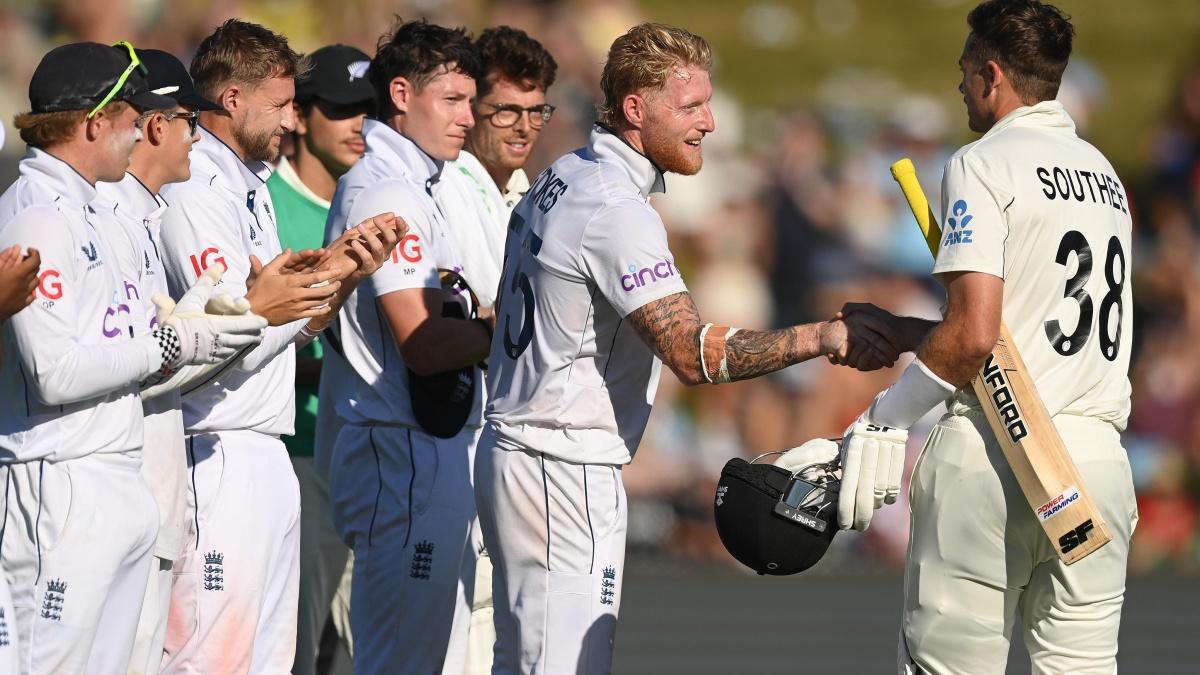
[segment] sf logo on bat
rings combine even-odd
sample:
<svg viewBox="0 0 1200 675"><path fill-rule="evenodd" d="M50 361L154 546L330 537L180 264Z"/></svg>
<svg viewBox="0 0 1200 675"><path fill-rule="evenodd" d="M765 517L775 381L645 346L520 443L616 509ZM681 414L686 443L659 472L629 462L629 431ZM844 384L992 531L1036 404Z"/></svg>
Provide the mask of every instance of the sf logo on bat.
<svg viewBox="0 0 1200 675"><path fill-rule="evenodd" d="M1058 540L1061 552L1065 554L1085 543L1089 539L1089 534L1093 529L1093 521L1088 519L1077 527L1061 536Z"/></svg>

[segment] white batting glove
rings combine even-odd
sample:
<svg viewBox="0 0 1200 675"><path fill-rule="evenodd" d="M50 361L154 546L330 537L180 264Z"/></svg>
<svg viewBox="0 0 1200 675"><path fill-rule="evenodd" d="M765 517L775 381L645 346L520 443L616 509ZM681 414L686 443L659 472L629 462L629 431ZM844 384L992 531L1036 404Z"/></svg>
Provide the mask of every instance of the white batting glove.
<svg viewBox="0 0 1200 675"><path fill-rule="evenodd" d="M205 309L223 272L223 266L213 266L208 269L177 303L160 294L152 297L161 326L156 333L163 351L164 365L169 370L177 370L180 366L218 363L234 356L240 349L260 343L267 321L251 313L231 316L207 313Z"/></svg>
<svg viewBox="0 0 1200 675"><path fill-rule="evenodd" d="M211 297L205 306L205 312L209 314L233 316L243 315L251 313L251 306L249 301L244 297L234 298L224 293L219 293Z"/></svg>
<svg viewBox="0 0 1200 675"><path fill-rule="evenodd" d="M839 444L835 441L822 438L818 438L806 442L800 446L787 450L774 461L774 465L778 466L790 472L795 473L808 466L816 464L826 464L839 458Z"/></svg>
<svg viewBox="0 0 1200 675"><path fill-rule="evenodd" d="M879 425L870 422L869 411L861 416L846 430L841 443L843 470L838 503L838 522L841 529L867 530L874 510L885 504L894 503L898 497L904 465L907 430Z"/></svg>

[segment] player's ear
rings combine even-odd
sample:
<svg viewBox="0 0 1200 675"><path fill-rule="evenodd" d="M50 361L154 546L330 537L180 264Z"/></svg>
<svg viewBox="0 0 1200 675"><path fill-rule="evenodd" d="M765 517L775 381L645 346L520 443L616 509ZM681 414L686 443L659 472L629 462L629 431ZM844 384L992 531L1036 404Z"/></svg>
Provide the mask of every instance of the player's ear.
<svg viewBox="0 0 1200 675"><path fill-rule="evenodd" d="M411 98L416 94L414 84L406 78L402 77L396 77L389 83L388 88L391 101L396 110L402 113L406 113L408 109Z"/></svg>
<svg viewBox="0 0 1200 675"><path fill-rule="evenodd" d="M1004 72L996 61L989 59L984 64L981 70L981 75L985 83L984 97L990 95L991 91L1007 79Z"/></svg>
<svg viewBox="0 0 1200 675"><path fill-rule="evenodd" d="M156 147L162 144L167 131L167 119L160 113L156 112L149 115L143 122L143 137L146 142Z"/></svg>
<svg viewBox="0 0 1200 675"><path fill-rule="evenodd" d="M234 83L227 86L221 93L216 102L220 104L226 112L233 114L240 106L244 105L244 99L245 93L238 84Z"/></svg>
<svg viewBox="0 0 1200 675"><path fill-rule="evenodd" d="M640 129L644 126L646 115L647 102L641 95L634 93L626 95L622 101L622 111L625 118L630 125L635 128Z"/></svg>

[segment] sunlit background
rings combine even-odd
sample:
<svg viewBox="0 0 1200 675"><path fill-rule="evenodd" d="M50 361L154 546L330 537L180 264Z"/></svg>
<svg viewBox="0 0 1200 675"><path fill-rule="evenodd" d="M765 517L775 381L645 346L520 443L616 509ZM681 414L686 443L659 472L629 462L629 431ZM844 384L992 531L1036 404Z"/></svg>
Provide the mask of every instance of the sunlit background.
<svg viewBox="0 0 1200 675"><path fill-rule="evenodd" d="M936 196L943 161L971 138L959 93L957 65L972 0L804 0L753 2L674 0L509 1L155 0L4 1L0 11L0 119L26 109L28 76L49 47L72 40L125 40L174 52L187 63L197 43L225 18L239 16L287 34L300 51L342 41L370 52L394 14L477 29L496 24L520 26L545 44L559 62L559 78L547 97L559 110L542 135L531 169L534 173L586 138L606 49L614 37L643 19L676 23L707 37L714 47L717 132L705 142L706 168L697 178L669 177L667 194L657 202L672 236L672 249L705 319L745 327L779 326L827 317L846 300L868 300L896 311L935 317L941 300L927 276L931 260L886 169L901 155L914 158L930 197ZM866 535L840 535L823 565L799 579L769 580L742 575L716 538L711 518L714 482L726 459L786 448L816 436L836 436L901 369L867 375L814 362L750 383L685 390L666 372L650 427L625 480L630 497L629 576L616 648L621 672L774 672L781 669L810 672L877 672L891 669L909 515L903 502L879 512ZM1121 665L1128 672L1190 672L1199 655L1200 611L1185 600L1200 596L1200 266L1200 4L1194 0L1065 0L1057 4L1073 17L1079 36L1060 96L1081 129L1113 161L1134 205L1134 412L1125 439L1139 496L1140 521L1134 540ZM25 148L12 133L0 153L0 178L8 183ZM818 619L843 599L840 589L858 594L861 612L843 608L844 619ZM909 462L915 461L931 419L911 433ZM865 626L861 642L850 641L843 626Z"/></svg>

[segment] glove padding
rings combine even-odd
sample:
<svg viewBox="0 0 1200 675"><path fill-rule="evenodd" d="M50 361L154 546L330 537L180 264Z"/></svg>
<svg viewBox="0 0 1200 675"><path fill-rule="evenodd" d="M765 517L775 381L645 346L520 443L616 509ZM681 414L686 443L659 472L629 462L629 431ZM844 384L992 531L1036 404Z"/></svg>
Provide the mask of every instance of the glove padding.
<svg viewBox="0 0 1200 675"><path fill-rule="evenodd" d="M868 528L875 509L895 502L899 494L905 459L905 448L908 434L907 430L878 425L870 422L865 412L846 431L842 440L842 476L838 504L838 522L840 528L864 531Z"/></svg>
<svg viewBox="0 0 1200 675"><path fill-rule="evenodd" d="M183 365L191 365L219 363L233 356L241 349L256 345L261 341L267 321L259 316L249 313L249 305L244 298L233 299L224 294L214 295L214 289L224 270L223 266L215 265L207 269L177 303L161 293L151 297L157 309L156 315L160 326L173 328L179 338L181 355L169 367L174 370Z"/></svg>
<svg viewBox="0 0 1200 675"><path fill-rule="evenodd" d="M794 474L806 467L816 464L825 464L837 460L840 454L838 442L823 438L817 438L806 442L800 446L787 450L774 461L774 465L778 466Z"/></svg>

